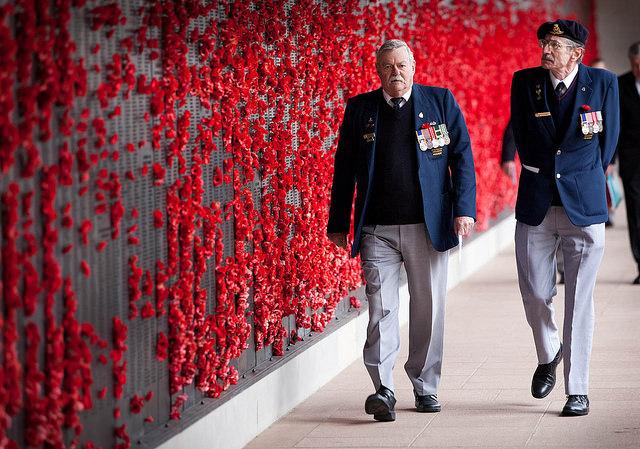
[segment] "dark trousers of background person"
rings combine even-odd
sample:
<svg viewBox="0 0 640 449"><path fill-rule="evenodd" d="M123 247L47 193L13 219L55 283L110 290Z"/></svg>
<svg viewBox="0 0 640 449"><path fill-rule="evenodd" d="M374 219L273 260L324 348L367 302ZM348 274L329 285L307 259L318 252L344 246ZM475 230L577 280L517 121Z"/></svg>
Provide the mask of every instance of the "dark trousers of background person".
<svg viewBox="0 0 640 449"><path fill-rule="evenodd" d="M625 175L622 180L625 198L628 226L630 242L632 253L638 267L638 272L640 275L640 171L635 171L634 173Z"/></svg>

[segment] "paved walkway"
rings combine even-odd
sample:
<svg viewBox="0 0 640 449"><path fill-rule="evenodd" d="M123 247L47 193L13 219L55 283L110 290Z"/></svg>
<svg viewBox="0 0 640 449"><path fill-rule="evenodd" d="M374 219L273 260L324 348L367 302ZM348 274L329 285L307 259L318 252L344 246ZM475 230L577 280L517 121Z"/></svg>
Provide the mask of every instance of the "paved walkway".
<svg viewBox="0 0 640 449"><path fill-rule="evenodd" d="M403 329L402 348L396 366L397 419L391 423L378 423L363 412L364 400L373 388L360 359L356 361L332 381L252 441L247 449L286 448L508 447L551 448L640 448L640 286L629 285L636 274L628 243L624 211L618 210L616 227L607 229L607 246L595 293L596 309L596 326L591 366L591 413L585 417L559 417L565 400L561 366L558 371L559 381L552 393L543 400L534 399L529 392L531 377L537 363L530 330L526 322L517 284L513 244L472 277L448 293L444 367L439 397L443 407L439 414L421 414L414 411L411 385L402 368L407 356L407 328ZM560 286L555 303L560 326L562 322L564 289Z"/></svg>

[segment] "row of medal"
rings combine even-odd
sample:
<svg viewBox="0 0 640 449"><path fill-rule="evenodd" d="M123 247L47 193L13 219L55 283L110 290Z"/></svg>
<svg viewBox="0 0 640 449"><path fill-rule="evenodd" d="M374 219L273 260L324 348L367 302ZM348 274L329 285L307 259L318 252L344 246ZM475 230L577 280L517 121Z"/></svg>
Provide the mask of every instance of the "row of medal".
<svg viewBox="0 0 640 449"><path fill-rule="evenodd" d="M450 143L450 138L445 124L433 125L430 124L426 127L422 128L418 131L416 133L419 145L421 151L425 151L440 148Z"/></svg>
<svg viewBox="0 0 640 449"><path fill-rule="evenodd" d="M603 122L602 115L601 111L596 111L592 112L580 113L581 128L583 135L587 135L597 133L603 131Z"/></svg>

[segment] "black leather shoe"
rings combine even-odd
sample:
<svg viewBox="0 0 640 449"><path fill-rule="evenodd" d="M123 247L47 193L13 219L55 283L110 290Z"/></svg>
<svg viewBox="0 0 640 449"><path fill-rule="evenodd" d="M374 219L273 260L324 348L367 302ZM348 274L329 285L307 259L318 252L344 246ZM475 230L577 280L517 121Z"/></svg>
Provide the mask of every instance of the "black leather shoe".
<svg viewBox="0 0 640 449"><path fill-rule="evenodd" d="M375 420L380 421L394 421L396 416L394 409L396 402L393 392L382 385L375 394L368 396L365 402L365 412L368 414L372 414Z"/></svg>
<svg viewBox="0 0 640 449"><path fill-rule="evenodd" d="M555 385L556 381L556 368L562 358L562 344L554 359L550 363L544 364L539 364L532 378L531 391L533 397L541 399L547 396L551 392Z"/></svg>
<svg viewBox="0 0 640 449"><path fill-rule="evenodd" d="M583 416L589 414L589 401L587 395L569 395L566 403L561 413L561 416Z"/></svg>
<svg viewBox="0 0 640 449"><path fill-rule="evenodd" d="M414 391L416 411L423 413L441 412L441 405L437 399L437 395L419 395Z"/></svg>

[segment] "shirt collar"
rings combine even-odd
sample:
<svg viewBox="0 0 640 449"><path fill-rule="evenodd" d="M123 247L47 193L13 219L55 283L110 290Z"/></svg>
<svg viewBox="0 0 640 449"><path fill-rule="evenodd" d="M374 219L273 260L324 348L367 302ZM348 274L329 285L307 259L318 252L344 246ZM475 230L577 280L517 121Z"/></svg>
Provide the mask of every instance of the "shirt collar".
<svg viewBox="0 0 640 449"><path fill-rule="evenodd" d="M412 87L401 97L405 100L400 102L400 107L404 106L409 99L412 93ZM393 107L394 106L392 101L391 100L392 97L383 89L382 92L386 103Z"/></svg>
<svg viewBox="0 0 640 449"><path fill-rule="evenodd" d="M640 79L636 79L635 81L635 85L639 95L640 95Z"/></svg>
<svg viewBox="0 0 640 449"><path fill-rule="evenodd" d="M570 87L578 72L579 64L577 64L574 68L563 80L559 80L555 77L551 71L549 71L550 78L553 86L554 90L561 81L566 85L564 86L568 89Z"/></svg>

